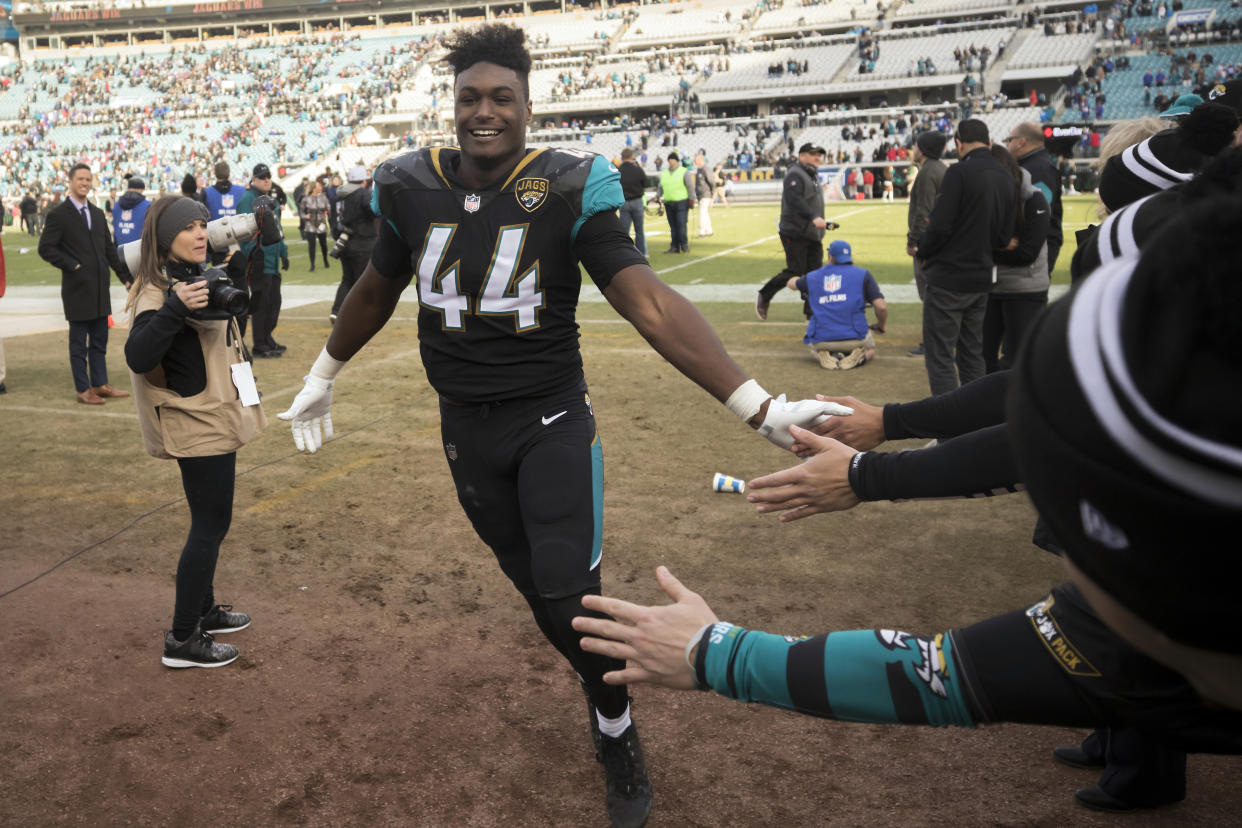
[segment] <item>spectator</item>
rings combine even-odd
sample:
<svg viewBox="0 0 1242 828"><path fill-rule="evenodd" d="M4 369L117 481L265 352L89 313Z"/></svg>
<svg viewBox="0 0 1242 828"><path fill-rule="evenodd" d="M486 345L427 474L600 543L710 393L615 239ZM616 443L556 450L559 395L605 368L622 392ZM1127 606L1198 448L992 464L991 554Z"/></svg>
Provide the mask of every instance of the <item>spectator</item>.
<svg viewBox="0 0 1242 828"><path fill-rule="evenodd" d="M299 207L300 227L303 238L308 242L309 271L314 273L317 243L325 269L329 266L328 248L327 244L329 203L321 181L316 181L311 184L308 179L304 179L307 186L298 185L303 192L301 199L297 198L298 190L295 189L295 198Z"/></svg>
<svg viewBox="0 0 1242 828"><path fill-rule="evenodd" d="M1033 122L1023 122L1014 126L1005 140L1006 148L1022 168L1030 173L1031 182L1043 195L1051 210L1047 242L1047 269L1049 273L1053 271L1063 242L1062 217L1063 213L1061 176L1046 148L1042 127Z"/></svg>
<svg viewBox="0 0 1242 828"><path fill-rule="evenodd" d="M621 151L621 164L618 168L623 195L625 200L619 211L623 231L628 235L633 226L635 245L641 255L647 257L648 253L644 230L644 196L648 177L634 159L634 150L628 146Z"/></svg>
<svg viewBox="0 0 1242 828"><path fill-rule="evenodd" d="M996 281L989 295L983 327L983 350L985 369L988 373L1011 368L1018 353L1018 347L1039 313L1046 306L1049 283L1048 249L1051 219L1049 206L1041 190L1033 185L1031 173L1019 166L1008 151L994 144L991 150L994 159L1013 177L1018 195L1017 219L1012 237L1004 248L992 251L996 267Z"/></svg>
<svg viewBox="0 0 1242 828"><path fill-rule="evenodd" d="M657 577L674 604L645 608L610 598L589 597L583 605L620 620L576 619L584 650L627 660L627 668L606 677L612 683L653 682L680 689L709 688L723 695L847 721L964 725L1004 721L1070 725L1099 722L1140 730L1166 749L1242 754L1241 657L1229 631L1239 562L1215 540L1239 521L1239 505L1219 493L1239 491L1242 475L1235 456L1241 442L1237 362L1224 354L1237 325L1224 319L1235 302L1225 300L1205 336L1185 336L1186 330L1202 330L1204 308L1191 297L1224 295L1236 281L1234 229L1242 218L1236 197L1205 205L1191 216L1171 216L1168 231L1139 261L1103 268L1072 297L1042 316L1010 387L1011 437L1026 488L1066 559L1069 581L1029 608L930 637L883 630L781 637L721 623L703 600L660 569ZM842 457L850 467L859 455L840 444L799 430L820 454L798 467L751 482L751 498L764 511L800 489L822 457ZM1143 799L1118 803L1085 788L1077 794L1083 803L1110 811L1171 801L1140 781L1135 787ZM1085 363L1106 370L1148 364L1137 382L1122 368L1122 383L1092 382L1080 373ZM1187 364L1229 365L1229 381L1188 379ZM1085 319L1112 339L1070 335L1072 320ZM1180 343L1177 358L1152 359L1151 344L1167 355L1166 341ZM1092 669L1075 672L1057 651ZM782 520L816 513L815 507L800 507ZM1122 434L1157 435L1135 443ZM1198 284L1182 295L1188 277Z"/></svg>
<svg viewBox="0 0 1242 828"><path fill-rule="evenodd" d="M694 158L695 172L695 192L699 214L698 238L702 238L713 235L713 231L710 214L716 182L714 171L707 166L704 155L698 154Z"/></svg>
<svg viewBox="0 0 1242 828"><path fill-rule="evenodd" d="M129 397L129 392L113 388L108 381L106 356L111 308L109 293L109 267L121 277L122 267L103 211L87 200L93 185L93 175L89 165L78 163L72 166L69 174L70 186L68 198L49 213L38 247L39 256L62 271L61 295L66 318L69 322L69 350L71 367L78 403L103 406L105 399Z"/></svg>
<svg viewBox="0 0 1242 828"><path fill-rule="evenodd" d="M912 259L913 274L920 301L925 301L926 281L923 270L923 263L918 252L920 240L925 232L932 208L939 194L947 167L940 159L947 141L943 133L932 129L919 134L915 142L912 158L918 168L910 189L910 200L908 210L908 228L906 252ZM910 356L924 356L925 344L921 341L918 346L908 351Z"/></svg>
<svg viewBox="0 0 1242 828"><path fill-rule="evenodd" d="M828 264L801 277L789 279L787 287L807 296L812 312L803 341L826 370L850 370L869 361L876 355L876 345L872 331L884 334L887 318L887 306L880 288L870 272L853 264L851 247L847 241L835 240L828 247ZM868 327L866 315L866 305L873 305L877 324Z"/></svg>
<svg viewBox="0 0 1242 828"><path fill-rule="evenodd" d="M39 205L37 200L32 192L27 192L26 196L20 202L19 207L22 223L26 229L28 235L33 236L37 235L38 230L37 226L38 222L37 216Z"/></svg>
<svg viewBox="0 0 1242 828"><path fill-rule="evenodd" d="M987 127L981 120L969 119L959 122L954 136L960 161L946 171L941 190L919 244L918 255L923 259L926 282L923 310L923 334L927 372L932 394L941 394L983 376L982 326L992 281L993 250L1008 245L1017 207L1013 180L990 155Z"/></svg>

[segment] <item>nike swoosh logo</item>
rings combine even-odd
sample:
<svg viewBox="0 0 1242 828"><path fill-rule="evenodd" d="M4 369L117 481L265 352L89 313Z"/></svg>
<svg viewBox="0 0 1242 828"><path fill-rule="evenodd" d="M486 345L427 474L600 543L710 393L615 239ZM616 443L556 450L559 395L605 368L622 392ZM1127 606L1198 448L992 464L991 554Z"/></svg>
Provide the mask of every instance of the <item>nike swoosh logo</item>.
<svg viewBox="0 0 1242 828"><path fill-rule="evenodd" d="M547 426L567 413L567 411L563 411L550 417L541 417L542 423L545 426Z"/></svg>

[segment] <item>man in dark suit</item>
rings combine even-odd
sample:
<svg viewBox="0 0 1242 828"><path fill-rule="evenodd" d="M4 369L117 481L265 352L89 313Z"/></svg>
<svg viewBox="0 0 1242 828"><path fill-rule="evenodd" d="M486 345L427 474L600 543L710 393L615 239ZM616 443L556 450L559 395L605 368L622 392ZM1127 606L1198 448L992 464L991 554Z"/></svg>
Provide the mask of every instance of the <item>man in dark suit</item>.
<svg viewBox="0 0 1242 828"><path fill-rule="evenodd" d="M93 175L89 166L79 163L71 167L68 198L49 212L38 249L40 257L62 271L62 300L66 318L69 322L69 348L71 365L78 402L91 405L103 405L105 398L129 397L129 392L118 390L108 384L106 361L109 316L111 312L109 292L109 267L128 286L121 274L121 266L103 211L86 199L93 185Z"/></svg>

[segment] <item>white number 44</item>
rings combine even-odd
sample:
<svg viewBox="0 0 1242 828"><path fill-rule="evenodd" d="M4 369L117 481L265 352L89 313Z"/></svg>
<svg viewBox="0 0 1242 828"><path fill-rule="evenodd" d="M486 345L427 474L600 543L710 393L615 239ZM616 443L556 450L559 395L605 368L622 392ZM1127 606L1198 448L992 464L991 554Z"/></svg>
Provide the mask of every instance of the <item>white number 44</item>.
<svg viewBox="0 0 1242 828"><path fill-rule="evenodd" d="M501 227L481 293L477 299L476 314L494 316L513 315L517 332L539 327L537 311L543 307L543 294L537 287L539 274L537 261L518 277L516 274L529 224L520 224ZM463 330L464 315L472 312L471 296L461 292L459 285L460 259L443 271L442 263L457 228L457 224L434 224L429 229L417 266L419 300L421 305L440 312L444 330Z"/></svg>

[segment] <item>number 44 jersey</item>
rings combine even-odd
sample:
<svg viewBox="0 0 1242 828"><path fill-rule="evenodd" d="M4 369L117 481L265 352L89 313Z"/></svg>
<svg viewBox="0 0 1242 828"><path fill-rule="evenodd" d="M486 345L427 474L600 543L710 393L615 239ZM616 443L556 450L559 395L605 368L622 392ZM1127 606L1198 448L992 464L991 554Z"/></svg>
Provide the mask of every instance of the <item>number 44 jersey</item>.
<svg viewBox="0 0 1242 828"><path fill-rule="evenodd" d="M412 276L420 305L418 324L421 352L428 379L439 394L463 402L483 402L553 393L583 381L575 313L581 286L579 258L586 259L593 280L602 290L622 265L645 261L622 233L618 242L616 208L624 203L617 170L601 155L573 150L531 149L508 175L479 190L463 186L454 175L460 152L453 147L423 148L380 164L374 174L373 209L380 218L382 231L371 262L383 276L402 279ZM617 246L617 252L601 258L600 246Z"/></svg>

